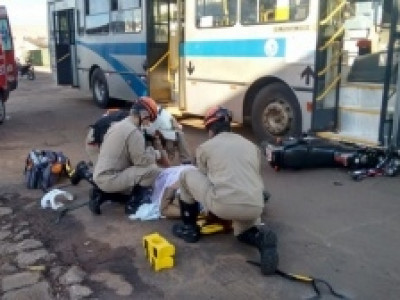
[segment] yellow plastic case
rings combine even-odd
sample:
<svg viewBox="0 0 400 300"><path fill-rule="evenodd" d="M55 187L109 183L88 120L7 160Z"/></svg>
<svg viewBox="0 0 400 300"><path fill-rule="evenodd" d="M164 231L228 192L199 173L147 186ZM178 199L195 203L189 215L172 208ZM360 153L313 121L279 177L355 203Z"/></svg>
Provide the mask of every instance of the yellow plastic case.
<svg viewBox="0 0 400 300"><path fill-rule="evenodd" d="M143 245L145 252L147 258L155 271L157 271L168 268L172 268L174 265L175 246L170 243L163 237L158 233L153 233L143 237Z"/></svg>

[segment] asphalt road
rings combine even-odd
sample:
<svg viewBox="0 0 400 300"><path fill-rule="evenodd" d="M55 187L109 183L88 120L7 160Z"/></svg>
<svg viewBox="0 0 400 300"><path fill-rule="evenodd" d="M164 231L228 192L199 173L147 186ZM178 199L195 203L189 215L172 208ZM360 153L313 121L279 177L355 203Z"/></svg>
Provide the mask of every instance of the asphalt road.
<svg viewBox="0 0 400 300"><path fill-rule="evenodd" d="M264 179L266 188L272 195L263 218L264 222L277 233L279 240L280 268L285 271L310 275L329 281L335 289L352 299L400 299L400 178L369 178L361 182L353 182L344 170L335 169L276 172L265 164ZM217 235L204 238L197 244L188 245L174 238L170 233L173 221L165 220L146 222L129 220L123 213L123 208L115 204L104 205L102 216L92 216L87 208L82 208L67 216L61 225L49 227L41 218L50 220L54 213L33 208L30 221L38 224L32 228L40 235L47 238L47 245L57 252L64 265L79 264L87 272L111 271L124 277L134 288L131 296L116 295L109 287L96 283L89 283L98 299L155 299L159 298L204 299L306 299L314 295L311 287L301 283L290 282L277 276L263 277L257 268L246 263L246 259L258 259L257 251L238 243L231 235ZM75 163L87 159L82 145L88 126L102 114L103 110L94 106L89 95L68 87L56 87L48 73L38 73L35 81L21 79L18 90L13 93L7 103L8 120L0 127L0 193L16 193L35 203L41 196L41 192L28 190L24 187L22 171L27 154L32 148L62 151ZM141 242L143 236L154 231L159 232L177 246L176 265L173 269L157 272L151 270L145 257ZM192 150L206 138L205 132L193 126L185 126L185 132ZM83 183L78 186L66 188L78 196L76 202L87 199L88 186ZM238 129L243 134L252 140L252 135L248 129ZM190 120L184 123L197 125L197 121ZM87 252L88 240L94 246ZM334 299L328 295L321 299Z"/></svg>

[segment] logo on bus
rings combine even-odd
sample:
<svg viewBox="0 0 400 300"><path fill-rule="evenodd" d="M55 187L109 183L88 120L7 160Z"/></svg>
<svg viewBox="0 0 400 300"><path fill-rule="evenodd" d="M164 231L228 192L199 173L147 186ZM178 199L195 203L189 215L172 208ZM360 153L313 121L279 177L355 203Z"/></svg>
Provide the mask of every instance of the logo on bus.
<svg viewBox="0 0 400 300"><path fill-rule="evenodd" d="M277 55L279 50L279 46L277 40L275 39L267 39L264 46L264 51L267 57L273 57Z"/></svg>

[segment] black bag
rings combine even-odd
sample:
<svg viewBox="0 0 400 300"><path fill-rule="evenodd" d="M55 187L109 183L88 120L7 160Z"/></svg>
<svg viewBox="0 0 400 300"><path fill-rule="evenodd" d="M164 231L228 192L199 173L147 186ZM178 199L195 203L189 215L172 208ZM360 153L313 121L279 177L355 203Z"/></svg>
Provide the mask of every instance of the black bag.
<svg viewBox="0 0 400 300"><path fill-rule="evenodd" d="M101 145L103 141L104 136L111 125L112 123L120 121L127 117L129 115L129 111L125 110L110 110L93 124L89 126L93 129L93 144Z"/></svg>
<svg viewBox="0 0 400 300"><path fill-rule="evenodd" d="M296 139L293 138L282 142L282 145L277 147L270 145L266 145L266 154L270 165L275 169L286 168L297 169L327 167L347 167L351 168L372 167L376 165L379 159L379 154L376 150L365 148L354 147L329 141L311 137L307 137Z"/></svg>

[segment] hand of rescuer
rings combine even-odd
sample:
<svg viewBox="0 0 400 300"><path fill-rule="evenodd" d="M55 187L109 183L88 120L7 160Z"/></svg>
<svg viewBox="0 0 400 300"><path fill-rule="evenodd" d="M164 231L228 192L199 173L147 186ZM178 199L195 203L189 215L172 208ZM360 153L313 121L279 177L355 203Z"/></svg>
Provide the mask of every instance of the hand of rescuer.
<svg viewBox="0 0 400 300"><path fill-rule="evenodd" d="M147 146L145 152L148 154L153 154L156 161L160 159L161 158L161 154L160 150L157 150L152 147L153 146Z"/></svg>

